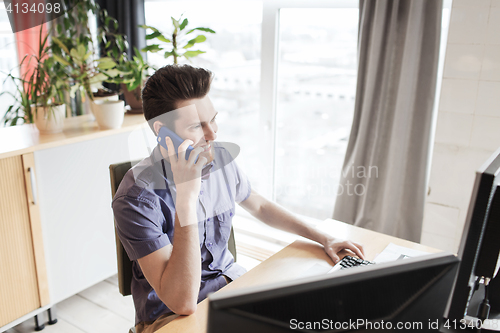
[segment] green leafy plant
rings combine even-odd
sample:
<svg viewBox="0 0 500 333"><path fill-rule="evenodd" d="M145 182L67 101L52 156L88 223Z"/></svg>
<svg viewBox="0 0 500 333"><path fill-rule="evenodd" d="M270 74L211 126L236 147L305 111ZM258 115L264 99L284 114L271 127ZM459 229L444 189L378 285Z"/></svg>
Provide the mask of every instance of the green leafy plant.
<svg viewBox="0 0 500 333"><path fill-rule="evenodd" d="M33 68L20 76L14 75L12 70L7 76L5 80L11 80L16 87L16 91L13 93L9 91L4 91L0 95L8 94L14 98L13 104L9 105L3 118L4 124L12 126L24 123L33 123L37 110L42 109L50 111L50 106L60 105L64 103L64 90L67 89L67 78L56 58L50 54L50 46L48 42L49 34L43 35L43 28L41 25L38 44L39 48L37 54L27 55L23 58L19 66L20 70L24 67ZM38 106L33 108L30 106Z"/></svg>
<svg viewBox="0 0 500 333"><path fill-rule="evenodd" d="M96 51L94 41L90 30L88 14L89 12L103 16L105 20L109 23L107 12L103 12L97 4L92 0L78 1L71 11L67 11L62 17L57 20L56 27L56 32L52 38L52 48L53 57L61 64L68 78L70 86L70 96L74 97L77 92L85 93L92 101L93 97L93 91L102 88L103 81L110 81L119 74L117 69L115 60L111 57L105 57L99 58Z"/></svg>
<svg viewBox="0 0 500 333"><path fill-rule="evenodd" d="M78 90L84 90L90 99L93 99L93 91L102 88L103 81L112 80L118 73L115 62L111 57L95 58L93 50L87 48L85 44L78 44L70 49L59 39L53 36L52 41L64 52L52 55L58 62L65 66L65 70L68 76L73 83L70 90L70 94L73 98Z"/></svg>
<svg viewBox="0 0 500 333"><path fill-rule="evenodd" d="M149 52L156 53L164 50L164 58L166 59L172 56L174 64L178 64L178 59L183 57L189 60L192 58L204 53L206 51L196 50L191 50L195 45L205 42L207 38L204 34L199 34L195 37L193 37L192 33L200 31L213 34L216 32L211 29L203 27L198 27L187 30L188 20L189 19L180 17L178 21L172 17L173 31L168 39L161 31L154 27L146 25L142 25L139 27L153 31L146 36L146 40L158 40L162 44L151 44L142 49L143 52Z"/></svg>
<svg viewBox="0 0 500 333"><path fill-rule="evenodd" d="M124 84L128 91L132 91L141 86L148 76L149 72L152 67L145 61L140 51L134 46L134 54L131 59L128 58L127 53L129 46L126 36L117 32L118 30L118 22L104 11L104 15L101 19L103 24L99 37L99 41L104 47L104 53L116 63L116 71L113 73L117 75L107 82L118 84Z"/></svg>
<svg viewBox="0 0 500 333"><path fill-rule="evenodd" d="M135 92L137 88L141 87L149 75L150 69L152 68L143 58L139 50L134 46L134 51L135 55L133 56L132 60L129 60L118 66L119 70L123 73L119 81L125 85L128 91L133 91ZM135 97L140 100L140 95Z"/></svg>

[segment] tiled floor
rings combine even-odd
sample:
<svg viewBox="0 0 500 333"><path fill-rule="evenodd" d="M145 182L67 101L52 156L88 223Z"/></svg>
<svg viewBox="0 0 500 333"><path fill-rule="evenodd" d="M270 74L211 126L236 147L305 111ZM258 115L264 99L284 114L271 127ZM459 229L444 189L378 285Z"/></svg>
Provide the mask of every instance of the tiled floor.
<svg viewBox="0 0 500 333"><path fill-rule="evenodd" d="M135 311L131 295L124 297L119 293L117 276L114 276L101 282L58 304L52 308L52 312L58 321L55 325L45 325L45 329L40 332L48 333L127 333L134 323ZM35 332L35 328L34 319L32 318L6 331L6 333L28 333ZM260 262L257 260L238 254L238 263L248 270L252 268ZM40 323L45 323L48 319L45 312L39 316Z"/></svg>

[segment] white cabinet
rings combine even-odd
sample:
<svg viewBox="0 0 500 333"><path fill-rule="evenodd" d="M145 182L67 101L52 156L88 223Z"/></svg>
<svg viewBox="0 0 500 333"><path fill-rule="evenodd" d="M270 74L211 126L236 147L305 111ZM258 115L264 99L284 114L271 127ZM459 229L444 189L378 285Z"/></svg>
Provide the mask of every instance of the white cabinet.
<svg viewBox="0 0 500 333"><path fill-rule="evenodd" d="M51 303L56 303L81 291L117 273L114 228L111 201L111 192L109 172L109 164L130 160L128 141L129 133L122 133L114 135L37 151L35 156L40 202L40 209Z"/></svg>
<svg viewBox="0 0 500 333"><path fill-rule="evenodd" d="M111 189L109 171L110 164L143 158L149 155L150 148L156 144L154 136L141 115L125 116L124 125L120 129L101 131L92 119L86 116L66 119L63 133L52 135L40 135L33 125L26 125L0 129L0 332L105 279L117 272L114 227L111 205Z"/></svg>

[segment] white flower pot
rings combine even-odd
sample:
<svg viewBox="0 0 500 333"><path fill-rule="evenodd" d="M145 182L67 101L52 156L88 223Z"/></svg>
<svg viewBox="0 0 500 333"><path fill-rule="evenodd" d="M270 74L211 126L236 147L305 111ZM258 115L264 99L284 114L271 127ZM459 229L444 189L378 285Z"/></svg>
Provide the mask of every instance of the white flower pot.
<svg viewBox="0 0 500 333"><path fill-rule="evenodd" d="M125 110L124 101L120 100L114 101L105 101L99 100L92 103L92 112L93 112L97 122L100 129L109 129L120 128L123 122L124 118L124 114Z"/></svg>
<svg viewBox="0 0 500 333"><path fill-rule="evenodd" d="M64 120L66 116L66 104L58 105L44 107L33 105L32 104L31 108L36 126L42 134L49 134L58 133L62 132L64 125Z"/></svg>

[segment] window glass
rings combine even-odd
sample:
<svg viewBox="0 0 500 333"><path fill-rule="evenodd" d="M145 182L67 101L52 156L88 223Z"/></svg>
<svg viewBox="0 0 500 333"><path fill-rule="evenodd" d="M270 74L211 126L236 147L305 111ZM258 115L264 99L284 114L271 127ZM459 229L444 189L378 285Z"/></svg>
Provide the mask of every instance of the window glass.
<svg viewBox="0 0 500 333"><path fill-rule="evenodd" d="M252 182L253 187L258 189L259 174L257 153L258 149L254 141L258 128L260 88L260 63L262 8L262 1L146 1L145 7L146 24L153 26L163 32L167 36L173 32L171 16L177 19L182 15L189 20L188 28L207 27L217 32L216 34L204 33L207 37L206 43L196 44L193 50L201 50L207 52L192 59L191 64L211 70L214 74L210 95L212 101L218 113L217 120L219 127L217 141L227 141L235 143L241 147L241 152L237 159L238 164L244 169ZM162 52L154 54L148 53L148 60L158 67L173 63L173 57L165 59ZM180 63L191 63L183 59Z"/></svg>
<svg viewBox="0 0 500 333"><path fill-rule="evenodd" d="M357 52L358 8L331 8L297 9L280 9L280 22L277 111L276 119L275 198L278 203L297 213L321 219L331 218L353 117L357 71Z"/></svg>

